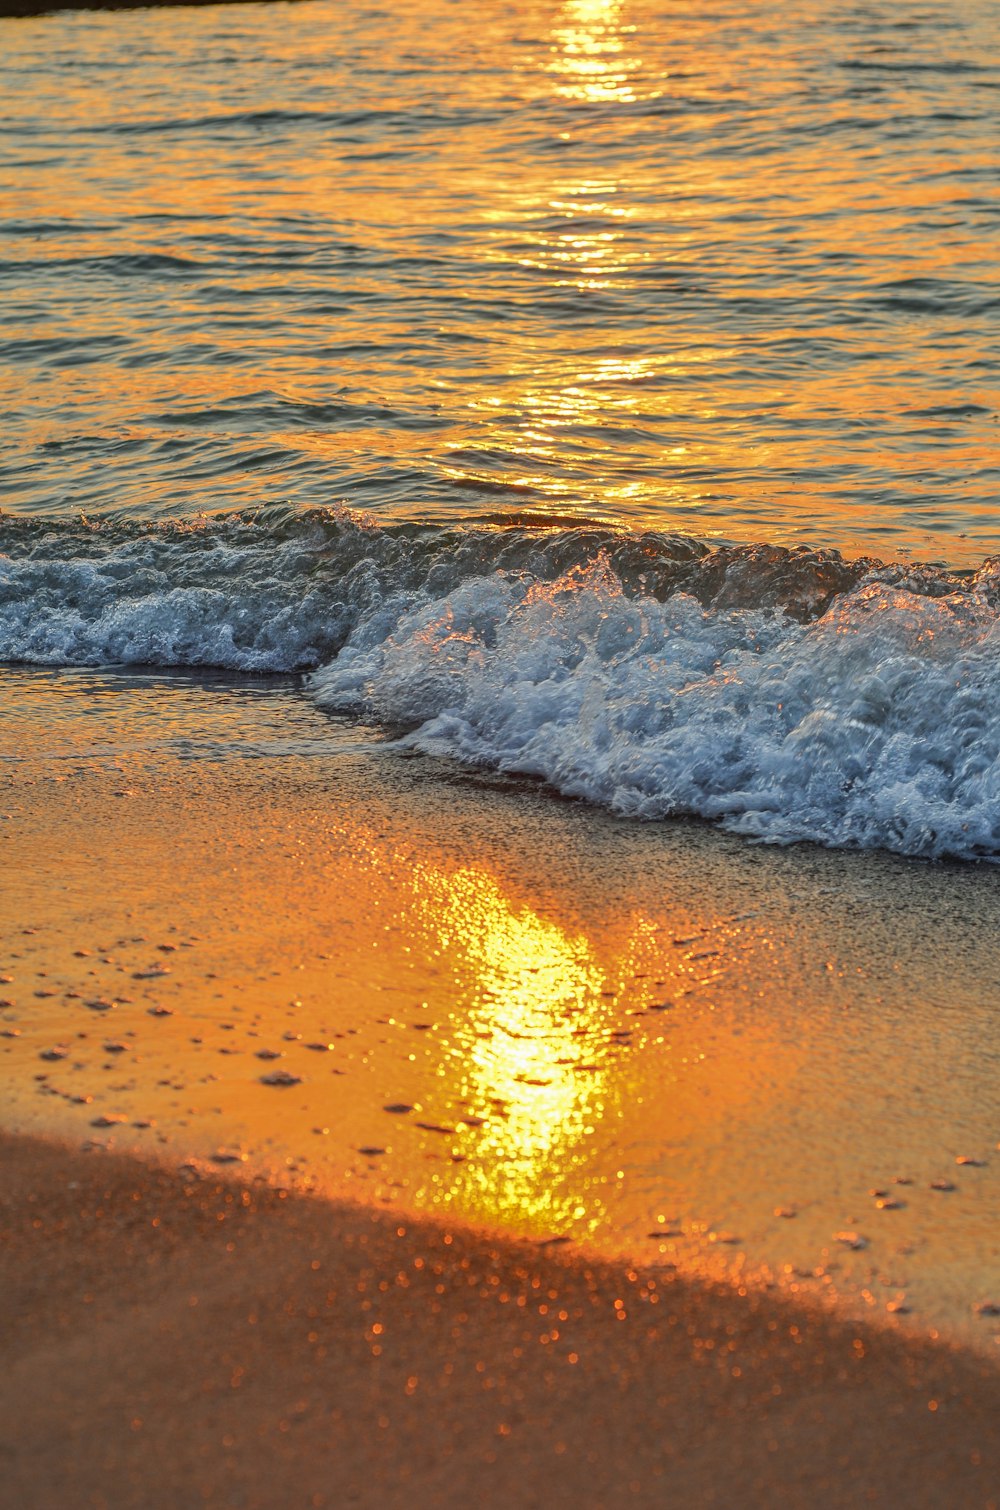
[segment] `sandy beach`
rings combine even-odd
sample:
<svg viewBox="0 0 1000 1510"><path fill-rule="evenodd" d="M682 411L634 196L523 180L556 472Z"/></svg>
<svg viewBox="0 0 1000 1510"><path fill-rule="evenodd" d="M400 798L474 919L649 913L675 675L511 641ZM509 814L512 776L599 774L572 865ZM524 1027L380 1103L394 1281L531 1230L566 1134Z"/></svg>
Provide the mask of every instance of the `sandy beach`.
<svg viewBox="0 0 1000 1510"><path fill-rule="evenodd" d="M83 1155L35 1139L4 1140L2 1280L5 1318L0 1391L4 1468L0 1502L14 1510L77 1506L105 1510L204 1504L256 1507L463 1505L668 1505L988 1507L997 1503L1000 1378L990 1365L940 1346L912 1342L775 1301L511 1242L489 1242L468 1231L213 1179L186 1181L171 1170L106 1152Z"/></svg>
<svg viewBox="0 0 1000 1510"><path fill-rule="evenodd" d="M82 672L13 675L1 801L9 875L3 903L4 1249L5 1506L339 1505L587 1504L986 1506L996 1502L995 1180L993 1084L982 1028L994 999L995 873L812 851L760 851L698 825L638 826L391 752L362 727L329 722L286 685Z"/></svg>
<svg viewBox="0 0 1000 1510"><path fill-rule="evenodd" d="M759 848L700 825L626 823L519 783L484 783L440 762L402 757L362 725L330 720L303 699L294 684L124 673L10 673L0 804L10 885L1 896L0 1049L7 1130L251 1173L320 1194L536 1240L560 1237L587 1250L738 1284L752 1283L997 1355L998 1187L995 1013L999 877L994 867L940 866L818 850Z"/></svg>

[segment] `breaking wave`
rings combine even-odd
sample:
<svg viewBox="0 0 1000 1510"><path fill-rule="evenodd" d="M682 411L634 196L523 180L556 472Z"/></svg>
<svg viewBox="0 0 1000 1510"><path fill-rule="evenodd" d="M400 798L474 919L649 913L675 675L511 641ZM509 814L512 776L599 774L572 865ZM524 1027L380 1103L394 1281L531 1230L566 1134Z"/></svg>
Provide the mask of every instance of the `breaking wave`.
<svg viewBox="0 0 1000 1510"><path fill-rule="evenodd" d="M385 526L349 512L270 512L164 526L0 520L0 659L51 665L120 663L307 672L306 691L325 709L376 719L411 747L478 767L539 777L559 791L642 819L694 813L759 840L887 849L930 857L997 858L1000 846L1000 561L988 560L974 577L773 546L711 548L689 537L527 517L455 527Z"/></svg>

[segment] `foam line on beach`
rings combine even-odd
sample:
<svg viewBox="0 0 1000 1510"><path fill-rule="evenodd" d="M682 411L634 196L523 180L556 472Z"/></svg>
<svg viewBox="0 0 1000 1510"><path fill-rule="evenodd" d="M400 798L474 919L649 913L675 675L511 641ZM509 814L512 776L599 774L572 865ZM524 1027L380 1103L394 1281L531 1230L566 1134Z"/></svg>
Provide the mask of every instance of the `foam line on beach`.
<svg viewBox="0 0 1000 1510"><path fill-rule="evenodd" d="M559 791L635 818L699 815L758 840L885 848L915 856L993 859L1000 853L1000 669L997 662L999 564L988 560L973 577L772 545L716 548L682 535L588 527L385 527L345 510L309 515L271 513L160 527L3 520L0 531L0 658L44 665L212 666L251 672L308 671L308 691L324 709L376 721L420 750L480 768L536 776Z"/></svg>

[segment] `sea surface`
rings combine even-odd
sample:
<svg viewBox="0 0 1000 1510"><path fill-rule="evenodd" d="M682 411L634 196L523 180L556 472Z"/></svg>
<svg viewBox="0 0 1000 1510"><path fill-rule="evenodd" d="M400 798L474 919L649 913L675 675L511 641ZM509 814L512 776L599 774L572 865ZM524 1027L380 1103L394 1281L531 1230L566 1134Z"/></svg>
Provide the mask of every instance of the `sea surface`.
<svg viewBox="0 0 1000 1510"><path fill-rule="evenodd" d="M750 837L983 860L1000 856L1000 196L1000 5L994 0L906 5L719 3L703 9L637 0L302 4L84 12L0 22L0 660L54 667L123 665L300 674L299 693L335 716L361 717L410 747L481 769L519 773L631 817L697 814Z"/></svg>

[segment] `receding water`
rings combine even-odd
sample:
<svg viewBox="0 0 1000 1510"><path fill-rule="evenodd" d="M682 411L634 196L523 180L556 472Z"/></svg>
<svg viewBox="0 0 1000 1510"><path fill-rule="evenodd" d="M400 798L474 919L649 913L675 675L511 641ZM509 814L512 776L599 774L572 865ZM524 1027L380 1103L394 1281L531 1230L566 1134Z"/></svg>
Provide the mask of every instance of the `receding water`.
<svg viewBox="0 0 1000 1510"><path fill-rule="evenodd" d="M1 506L21 514L163 518L281 501L308 508L344 502L393 521L456 522L528 513L610 521L739 542L801 543L972 567L997 548L998 108L1000 11L994 0L908 5L722 0L707 9L654 0L513 0L503 5L401 0L392 5L309 3L64 14L0 22Z"/></svg>

